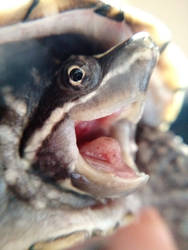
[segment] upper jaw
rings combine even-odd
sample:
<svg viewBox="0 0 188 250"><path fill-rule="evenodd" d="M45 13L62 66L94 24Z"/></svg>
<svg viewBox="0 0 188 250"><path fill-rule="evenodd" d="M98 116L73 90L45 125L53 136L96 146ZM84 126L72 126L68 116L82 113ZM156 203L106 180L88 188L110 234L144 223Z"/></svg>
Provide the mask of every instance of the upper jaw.
<svg viewBox="0 0 188 250"><path fill-rule="evenodd" d="M157 62L159 55L159 48L151 39L148 33L141 32L134 35L129 39L112 48L108 51L96 57L101 65L103 73L103 78L99 86L91 95L88 99L84 97L83 100L70 110L69 115L74 120L91 120L106 116L122 109L129 108L133 103L137 103L137 107L142 107L144 102L149 80L153 70Z"/></svg>

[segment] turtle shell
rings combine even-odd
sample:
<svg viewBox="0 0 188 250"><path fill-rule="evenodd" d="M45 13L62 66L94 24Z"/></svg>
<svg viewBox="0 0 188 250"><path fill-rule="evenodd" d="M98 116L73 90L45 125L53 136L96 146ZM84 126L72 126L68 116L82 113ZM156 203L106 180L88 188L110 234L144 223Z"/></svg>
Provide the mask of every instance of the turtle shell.
<svg viewBox="0 0 188 250"><path fill-rule="evenodd" d="M151 80L142 122L154 126L161 126L165 127L176 118L182 102L182 89L186 83L185 75L187 62L183 54L176 45L170 44L165 50L164 45L170 42L170 32L160 21L141 11L126 5L121 10L102 1L92 0L83 1L79 0L64 1L60 0L29 0L17 4L11 8L0 8L0 47L7 51L6 62L14 63L19 62L18 57L14 60L12 52L9 45L16 44L16 49L22 56L25 48L32 47L31 40L38 40L51 45L47 48L53 49L57 65L59 50L62 41L65 48L62 56L67 58L67 49L69 54L80 54L91 55L101 53L127 39L139 31L147 31L155 42L163 51ZM10 207L3 223L5 229L0 237L4 239L1 244L9 249L25 249L36 242L50 240L46 243L37 244L31 249L48 249L50 241L55 239L54 249L60 247L64 249L72 244L95 234L102 234L122 223L126 214L125 223L128 223L130 213L134 213L139 207L139 202L131 196L125 199L119 200L115 203L109 203L107 207L103 204L97 204L94 198L80 191L80 196L72 191L56 190L53 186L46 185L40 186L41 182L35 177L30 178L24 174L28 167L22 162L23 173L24 179L12 172L6 176L7 183L15 188L15 193L19 194L22 200L29 202L37 211L17 200L9 206L9 198L4 197L5 208ZM21 136L21 127L25 125L22 120L26 113L25 107L8 95L6 101L17 114L8 113L7 117L9 120L8 124L15 128L16 135ZM16 245L5 237L10 229L13 220L15 224L10 239L18 238ZM34 106L35 97L28 92L20 93L19 86L15 91L16 95L27 95ZM17 141L8 130L10 137L9 144L17 145ZM36 71L32 71L32 75L36 83L41 81ZM47 51L42 51L38 56L48 55ZM41 95L36 85L35 95ZM81 210L67 209L67 205ZM6 191L6 183L2 182L2 186ZM0 65L4 65L4 61L0 59ZM39 222L43 230L38 230ZM18 121L15 125L12 116ZM24 234L24 243L20 236ZM46 209L46 202L48 209L44 211L39 209ZM61 204L63 210L58 209ZM63 238L63 245L59 244ZM30 229L30 221L32 221L32 225ZM6 94L10 91L5 89ZM55 209L50 211L49 207ZM6 165L8 161L2 163ZM28 106L32 105L29 101ZM61 220L63 217L63 225Z"/></svg>

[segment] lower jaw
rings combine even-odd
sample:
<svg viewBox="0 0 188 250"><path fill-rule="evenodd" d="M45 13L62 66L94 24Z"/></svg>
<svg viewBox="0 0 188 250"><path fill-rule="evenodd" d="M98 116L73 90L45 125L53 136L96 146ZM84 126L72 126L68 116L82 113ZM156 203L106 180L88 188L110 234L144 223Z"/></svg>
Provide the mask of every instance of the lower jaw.
<svg viewBox="0 0 188 250"><path fill-rule="evenodd" d="M89 137L89 140L92 136L86 137L84 142L82 139L80 144L78 140L79 156L74 170L71 174L71 180L74 187L87 193L98 199L110 198L114 199L131 193L139 187L147 182L148 176L143 173L141 174L134 163L134 151L131 147L131 142L130 138L126 139L128 135L127 134L125 139L121 136L123 138L113 137L108 130L107 136L103 136L98 134L95 139L86 141ZM120 121L124 125L128 121ZM126 147L121 141L125 141ZM77 134L78 132L78 128L76 128ZM116 122L114 128L114 130L116 126Z"/></svg>

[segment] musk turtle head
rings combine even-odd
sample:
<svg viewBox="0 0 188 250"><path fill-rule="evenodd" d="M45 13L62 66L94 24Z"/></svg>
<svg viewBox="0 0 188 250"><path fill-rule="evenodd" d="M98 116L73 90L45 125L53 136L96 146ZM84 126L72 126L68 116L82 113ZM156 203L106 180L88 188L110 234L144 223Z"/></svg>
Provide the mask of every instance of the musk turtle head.
<svg viewBox="0 0 188 250"><path fill-rule="evenodd" d="M110 226L121 220L124 215L133 208L131 199L125 197L147 182L148 175L140 171L134 160L137 149L135 137L138 122L142 121L153 126L165 125L172 121L176 115L180 106L176 101L180 80L179 67L175 69L175 63L168 58L178 50L173 45L160 54L169 40L169 33L165 26L151 17L125 5L121 11L101 1L44 1L27 1L22 5L0 12L1 19L0 38L0 109L1 115L0 126L1 158L2 174L8 189L20 200L34 207L34 215L39 208L50 211L54 209L62 210L67 206L81 209L100 205L101 216L111 221ZM108 222L104 226L96 221L89 230L90 236L96 228L104 231L108 229ZM73 232L72 228L59 223L55 237L61 234L61 228L68 227L63 234L69 234ZM41 240L50 237L54 228L48 232L35 240ZM75 231L83 230L84 226L83 220L80 226L75 226ZM116 212L117 216L110 219L107 217ZM182 54L178 52L179 57L184 60ZM29 212L24 209L27 218Z"/></svg>
<svg viewBox="0 0 188 250"><path fill-rule="evenodd" d="M147 181L148 176L138 170L134 162L135 144L133 138L136 125L140 119L142 112L149 80L159 56L159 49L146 32L134 34L126 23L124 13L100 2L92 3L90 7L84 0L82 5L75 2L74 6L62 5L58 13L43 18L34 11L40 11L40 2L31 5L21 23L3 27L0 31L2 35L1 46L1 87L3 107L8 112L15 112L20 118L19 123L19 137L14 148L18 164L24 175L40 178L41 185L57 185L59 189L63 188L88 195L95 199L115 198L131 192ZM23 182L24 177L8 164L6 168L6 178L11 184L19 187L19 192L23 192L28 195L23 183L18 183L20 178ZM27 170L23 169L21 162L27 165ZM20 113L20 107L25 110ZM8 103L12 97L12 102Z"/></svg>

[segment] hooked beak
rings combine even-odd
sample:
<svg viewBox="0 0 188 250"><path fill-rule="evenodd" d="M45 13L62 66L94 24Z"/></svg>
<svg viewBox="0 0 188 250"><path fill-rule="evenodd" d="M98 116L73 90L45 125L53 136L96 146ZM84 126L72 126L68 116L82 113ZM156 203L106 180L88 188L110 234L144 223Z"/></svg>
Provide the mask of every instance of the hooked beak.
<svg viewBox="0 0 188 250"><path fill-rule="evenodd" d="M122 84L127 85L124 88L132 89L133 88L139 91L146 91L148 83L149 78L155 65L159 55L159 49L157 45L153 42L148 33L144 32L141 32L134 35L128 40L114 47L102 55L98 57L100 63L101 63L104 74L102 85L110 84L111 88L114 83L118 89L122 89ZM132 78L133 73L135 76L135 78Z"/></svg>

